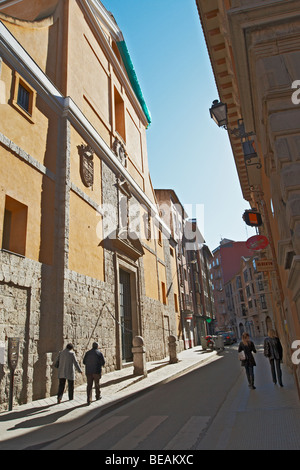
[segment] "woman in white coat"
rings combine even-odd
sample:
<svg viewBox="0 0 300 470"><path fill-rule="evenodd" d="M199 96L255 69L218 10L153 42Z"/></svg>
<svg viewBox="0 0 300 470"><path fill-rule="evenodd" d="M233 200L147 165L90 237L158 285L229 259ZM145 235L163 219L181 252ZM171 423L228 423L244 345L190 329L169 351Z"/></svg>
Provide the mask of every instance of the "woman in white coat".
<svg viewBox="0 0 300 470"><path fill-rule="evenodd" d="M58 369L59 386L57 399L60 404L65 388L66 380L68 380L68 392L69 400L73 400L74 394L75 368L79 373L83 373L81 369L76 358L75 353L73 350L73 345L69 343L64 350L60 352L55 365Z"/></svg>

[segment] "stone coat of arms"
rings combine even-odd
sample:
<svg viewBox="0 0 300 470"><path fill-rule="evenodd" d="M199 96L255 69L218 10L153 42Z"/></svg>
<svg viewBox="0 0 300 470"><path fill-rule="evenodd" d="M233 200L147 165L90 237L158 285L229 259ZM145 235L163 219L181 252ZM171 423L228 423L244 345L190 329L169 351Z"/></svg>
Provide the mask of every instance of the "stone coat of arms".
<svg viewBox="0 0 300 470"><path fill-rule="evenodd" d="M88 145L80 145L82 146L78 146L78 150L80 157L80 172L83 183L86 187L90 187L93 185L94 181L94 160L93 162L94 154L94 150Z"/></svg>

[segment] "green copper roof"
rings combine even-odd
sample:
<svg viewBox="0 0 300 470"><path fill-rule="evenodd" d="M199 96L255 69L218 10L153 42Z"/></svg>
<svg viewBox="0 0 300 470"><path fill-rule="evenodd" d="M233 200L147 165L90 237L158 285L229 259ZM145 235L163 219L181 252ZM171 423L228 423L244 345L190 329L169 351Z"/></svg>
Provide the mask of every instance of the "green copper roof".
<svg viewBox="0 0 300 470"><path fill-rule="evenodd" d="M137 77L134 67L132 63L128 49L124 40L117 42L117 45L120 53L127 73L131 84L136 95L140 103L146 117L149 125L151 124L151 115L149 111L143 96Z"/></svg>

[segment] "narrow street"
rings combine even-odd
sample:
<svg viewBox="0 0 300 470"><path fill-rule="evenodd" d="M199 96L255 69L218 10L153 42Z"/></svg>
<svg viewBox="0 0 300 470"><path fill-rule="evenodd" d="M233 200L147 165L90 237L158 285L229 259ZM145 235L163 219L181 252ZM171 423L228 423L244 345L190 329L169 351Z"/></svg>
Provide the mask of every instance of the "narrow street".
<svg viewBox="0 0 300 470"><path fill-rule="evenodd" d="M123 406L117 407L107 415L95 418L85 426L44 447L45 450L108 450L112 451L127 450L170 450L247 449L300 449L300 407L291 375L284 371L284 385L282 389L272 383L268 364L262 353L262 348L258 347L256 374L256 390L248 390L243 370L237 360L237 345L228 347L213 362L160 386Z"/></svg>

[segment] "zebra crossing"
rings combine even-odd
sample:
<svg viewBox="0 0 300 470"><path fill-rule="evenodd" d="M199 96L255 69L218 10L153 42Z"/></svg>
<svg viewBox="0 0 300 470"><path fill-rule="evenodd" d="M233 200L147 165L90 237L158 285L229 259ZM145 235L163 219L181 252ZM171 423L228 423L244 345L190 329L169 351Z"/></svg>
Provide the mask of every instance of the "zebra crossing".
<svg viewBox="0 0 300 470"><path fill-rule="evenodd" d="M94 450L101 449L101 442L110 432L110 445L104 450L136 450L142 444L144 449L147 448L147 442L149 438L155 436L155 432L164 424L166 433L170 435L170 428L173 424L169 422L170 417L165 415L152 415L147 417L143 420L131 430L127 430L130 425L130 416L114 415L106 418L99 418L69 434L63 438L45 447L44 450L82 450L87 449ZM195 445L200 435L207 427L210 420L210 416L191 416L175 433L168 442L164 444L162 449L156 450L189 450ZM114 442L114 434L116 437L116 442Z"/></svg>

